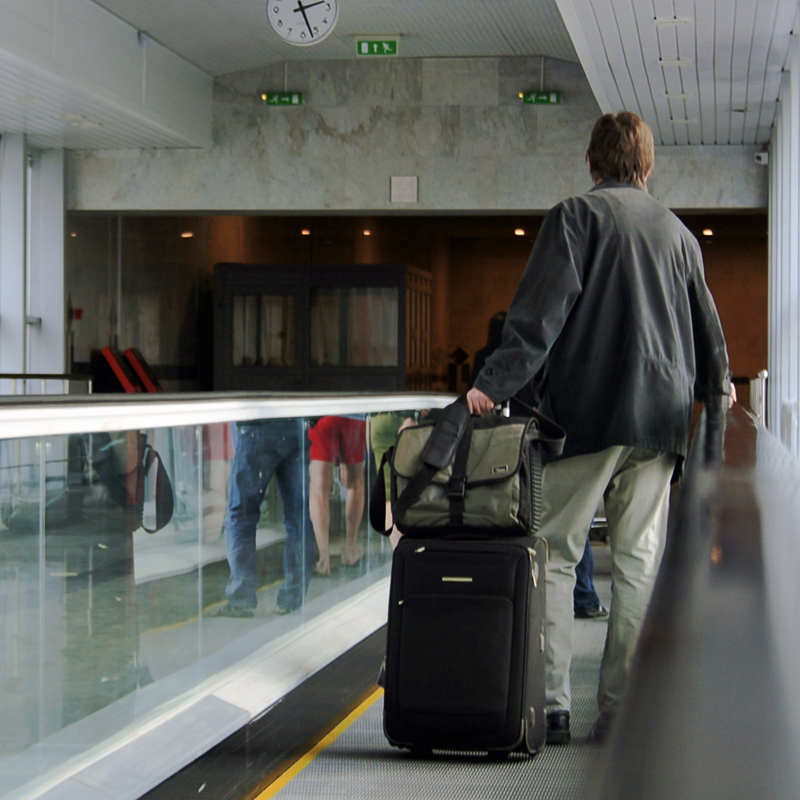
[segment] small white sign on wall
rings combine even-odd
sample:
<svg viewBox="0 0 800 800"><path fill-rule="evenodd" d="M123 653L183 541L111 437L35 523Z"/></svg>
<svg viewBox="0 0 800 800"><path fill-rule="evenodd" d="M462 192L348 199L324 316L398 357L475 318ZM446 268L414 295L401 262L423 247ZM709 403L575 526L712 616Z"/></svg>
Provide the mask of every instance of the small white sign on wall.
<svg viewBox="0 0 800 800"><path fill-rule="evenodd" d="M418 180L416 176L391 176L390 198L391 202L411 203L416 203L418 198Z"/></svg>

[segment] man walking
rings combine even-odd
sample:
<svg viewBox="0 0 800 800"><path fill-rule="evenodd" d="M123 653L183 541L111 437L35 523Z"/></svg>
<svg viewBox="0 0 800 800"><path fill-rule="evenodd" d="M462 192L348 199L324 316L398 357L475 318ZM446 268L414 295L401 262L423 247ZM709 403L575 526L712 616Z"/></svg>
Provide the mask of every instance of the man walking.
<svg viewBox="0 0 800 800"><path fill-rule="evenodd" d="M647 193L646 183L655 162L652 132L639 116L625 111L600 117L593 129L586 158L595 186L586 194L560 202L546 217L505 321L502 344L487 360L467 398L471 413L481 413L508 399L535 377L540 409L568 431L563 456L545 466L543 481L543 518L540 535L548 541L547 604L547 717L549 742L568 743L571 698L569 681L575 572L595 510L604 500L612 555L614 588L597 697L600 714L589 738L601 742L619 705L664 548L670 483L677 461L686 454L694 399L703 403L731 393L726 346L715 306L705 282L699 243L677 218Z"/></svg>

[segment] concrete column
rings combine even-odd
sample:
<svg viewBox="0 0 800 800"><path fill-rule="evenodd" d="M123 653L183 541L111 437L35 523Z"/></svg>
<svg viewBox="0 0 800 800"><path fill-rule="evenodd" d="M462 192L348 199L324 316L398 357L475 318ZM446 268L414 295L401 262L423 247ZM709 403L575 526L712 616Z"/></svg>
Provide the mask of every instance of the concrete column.
<svg viewBox="0 0 800 800"><path fill-rule="evenodd" d="M800 45L795 35L787 62L788 77L783 81L772 149L772 189L770 213L770 261L769 270L770 292L770 320L768 402L768 425L794 455L800 453L800 119Z"/></svg>
<svg viewBox="0 0 800 800"><path fill-rule="evenodd" d="M40 319L41 324L28 324L28 371L36 373L64 373L66 366L66 320L64 284L65 188L65 155L63 150L47 150L34 156L32 161L30 243L27 313L29 320Z"/></svg>
<svg viewBox="0 0 800 800"><path fill-rule="evenodd" d="M770 429L796 457L800 452L800 37L794 34L781 90L770 151L769 308L769 375L767 387L767 422ZM795 31L800 20L799 13Z"/></svg>
<svg viewBox="0 0 800 800"><path fill-rule="evenodd" d="M26 137L22 134L3 134L0 140L0 373L22 373L25 368L26 311L25 302L27 193L26 188Z"/></svg>

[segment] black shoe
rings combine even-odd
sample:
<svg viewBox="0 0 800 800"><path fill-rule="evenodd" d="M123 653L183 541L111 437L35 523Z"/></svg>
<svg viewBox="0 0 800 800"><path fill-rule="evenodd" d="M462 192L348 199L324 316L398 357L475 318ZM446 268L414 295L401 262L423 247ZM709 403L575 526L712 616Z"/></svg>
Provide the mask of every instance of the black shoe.
<svg viewBox="0 0 800 800"><path fill-rule="evenodd" d="M566 744L570 742L570 712L565 710L557 710L546 713L546 742L549 744Z"/></svg>
<svg viewBox="0 0 800 800"><path fill-rule="evenodd" d="M574 615L575 618L584 619L603 619L608 617L609 613L608 609L607 609L601 605L594 609L587 610L583 609L579 610L575 610Z"/></svg>
<svg viewBox="0 0 800 800"><path fill-rule="evenodd" d="M209 612L207 616L212 617L243 618L254 618L254 610L251 608L235 607L226 602L225 604Z"/></svg>
<svg viewBox="0 0 800 800"><path fill-rule="evenodd" d="M606 740L612 725L613 718L611 712L606 712L599 715L590 732L587 738L588 743L601 744Z"/></svg>

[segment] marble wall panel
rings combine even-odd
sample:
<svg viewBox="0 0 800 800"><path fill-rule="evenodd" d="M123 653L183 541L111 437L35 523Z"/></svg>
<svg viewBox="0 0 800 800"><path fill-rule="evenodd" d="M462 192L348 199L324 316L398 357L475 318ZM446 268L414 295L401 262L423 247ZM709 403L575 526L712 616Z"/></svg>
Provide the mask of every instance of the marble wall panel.
<svg viewBox="0 0 800 800"><path fill-rule="evenodd" d="M488 106L480 107L468 106L460 108L460 126L456 153L461 157L476 158L493 157L512 158L530 155L536 152L538 113L531 107L519 106Z"/></svg>
<svg viewBox="0 0 800 800"><path fill-rule="evenodd" d="M68 208L73 210L282 212L287 211L395 211L398 207L389 199L388 180L392 175L418 175L421 186L416 211L544 209L587 186L584 159L590 131L600 112L579 64L545 59L544 87L564 93L561 106L522 105L518 91L539 88L541 58L393 59L382 61L288 62L219 78L215 83L213 146L201 149L72 152L68 159ZM659 153L653 193L675 208L760 208L766 205L766 172L755 164L750 148L662 148ZM306 102L300 107L265 106L260 93L285 89L302 91Z"/></svg>
<svg viewBox="0 0 800 800"><path fill-rule="evenodd" d="M498 168L498 203L501 207L528 212L545 212L558 202L569 196L582 193L591 188L592 182L582 155L574 153L565 159L556 160L546 156L535 156L517 159L513 161L503 161Z"/></svg>
<svg viewBox="0 0 800 800"><path fill-rule="evenodd" d="M709 209L767 208L768 168L755 162L755 153L761 150L761 146L677 146L657 148L654 171L649 183L649 188L653 196L669 207L679 209L688 208ZM683 204L691 200L689 207Z"/></svg>
<svg viewBox="0 0 800 800"><path fill-rule="evenodd" d="M449 105L474 106L496 106L498 102L498 83L497 78L500 59L486 59L482 58L466 59L451 58L453 59L423 59L422 77L423 81L422 101L424 105L444 106Z"/></svg>

